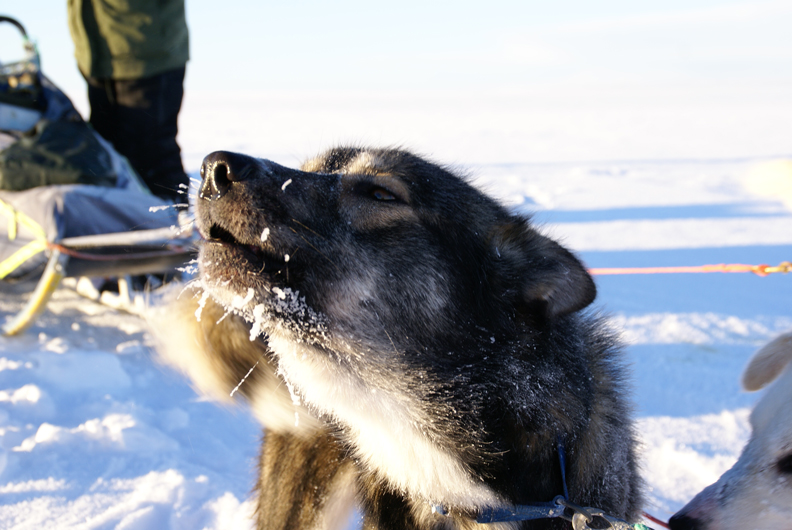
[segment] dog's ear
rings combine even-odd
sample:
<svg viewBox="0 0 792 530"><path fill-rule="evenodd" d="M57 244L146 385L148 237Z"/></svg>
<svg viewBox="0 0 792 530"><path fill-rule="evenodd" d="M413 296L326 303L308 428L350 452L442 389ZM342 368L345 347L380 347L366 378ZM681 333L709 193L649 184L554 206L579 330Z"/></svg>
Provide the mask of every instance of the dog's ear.
<svg viewBox="0 0 792 530"><path fill-rule="evenodd" d="M792 331L775 338L775 339L762 348L751 358L742 375L742 384L744 389L748 391L756 391L764 387L777 378L784 369L788 363L792 362Z"/></svg>
<svg viewBox="0 0 792 530"><path fill-rule="evenodd" d="M596 296L596 288L593 280L581 262L570 252L554 241L540 234L530 227L526 220L519 219L500 226L491 239L496 258L505 265L506 281L512 283L509 290L518 289L515 304L519 310L547 319L553 319L580 310L592 303Z"/></svg>

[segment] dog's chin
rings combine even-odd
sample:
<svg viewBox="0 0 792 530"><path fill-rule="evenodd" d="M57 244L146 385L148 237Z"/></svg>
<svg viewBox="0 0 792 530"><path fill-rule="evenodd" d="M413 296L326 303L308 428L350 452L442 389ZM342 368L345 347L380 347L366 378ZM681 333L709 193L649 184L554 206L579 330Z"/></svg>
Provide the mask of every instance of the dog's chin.
<svg viewBox="0 0 792 530"><path fill-rule="evenodd" d="M203 285L219 302L235 296L246 297L252 288L254 293L266 292L277 285L275 279L286 266L284 260L269 254L258 246L235 244L214 240L206 240L202 242L198 262Z"/></svg>

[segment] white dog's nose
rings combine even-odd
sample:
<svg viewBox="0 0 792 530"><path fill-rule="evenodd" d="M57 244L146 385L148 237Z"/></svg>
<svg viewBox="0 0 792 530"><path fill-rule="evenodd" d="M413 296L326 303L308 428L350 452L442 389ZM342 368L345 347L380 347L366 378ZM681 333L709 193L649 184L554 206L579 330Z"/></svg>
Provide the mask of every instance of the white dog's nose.
<svg viewBox="0 0 792 530"><path fill-rule="evenodd" d="M700 520L684 515L674 515L669 521L670 530L704 530L705 527Z"/></svg>
<svg viewBox="0 0 792 530"><path fill-rule="evenodd" d="M724 491L720 483L716 483L709 486L703 490L669 520L669 525L672 530L702 530L713 529L712 524L713 514L717 507L717 496Z"/></svg>

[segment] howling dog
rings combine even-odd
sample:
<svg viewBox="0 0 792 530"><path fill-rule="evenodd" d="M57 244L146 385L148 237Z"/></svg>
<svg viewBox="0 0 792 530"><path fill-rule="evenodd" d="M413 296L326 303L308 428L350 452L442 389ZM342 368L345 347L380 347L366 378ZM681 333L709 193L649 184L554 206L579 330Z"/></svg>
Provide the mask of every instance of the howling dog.
<svg viewBox="0 0 792 530"><path fill-rule="evenodd" d="M775 381L756 405L750 416L752 434L740 457L731 469L724 473L717 482L707 487L669 520L672 530L778 530L790 527L792 519L792 365L792 331L771 341L752 357L743 374L742 383L745 390L756 391Z"/></svg>
<svg viewBox="0 0 792 530"><path fill-rule="evenodd" d="M229 152L214 152L204 159L195 220L202 237L195 297L182 296L163 327L164 357L189 375L199 390L225 401L243 395L265 428L260 457L256 516L259 529L336 528L345 524L353 505L361 511L365 529L464 529L478 527L476 519L495 510L549 502L568 490L568 500L631 522L639 518L643 487L637 471L633 425L619 343L601 319L583 310L597 295L593 281L577 257L450 171L401 149L335 148L295 169ZM563 518L493 523L483 528L572 528Z"/></svg>

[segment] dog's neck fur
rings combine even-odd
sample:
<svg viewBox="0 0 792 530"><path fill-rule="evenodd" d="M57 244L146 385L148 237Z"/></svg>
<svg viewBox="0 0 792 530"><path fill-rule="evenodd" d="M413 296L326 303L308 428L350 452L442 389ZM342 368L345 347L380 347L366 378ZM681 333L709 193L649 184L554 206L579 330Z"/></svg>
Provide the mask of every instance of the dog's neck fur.
<svg viewBox="0 0 792 530"><path fill-rule="evenodd" d="M296 342L286 334L276 332L269 337L269 346L277 357L281 376L298 390L300 396L314 409L342 425L356 448L357 456L366 468L381 474L396 489L415 499L473 510L480 507L502 505L505 501L482 481L477 479L466 464L442 448L451 442L434 439L437 435L421 428L430 423L418 403L408 399L395 399L410 396L406 388L396 394L384 391L375 393L371 388L355 380L357 376L344 370L341 365L323 360L324 352L312 351L314 346Z"/></svg>

